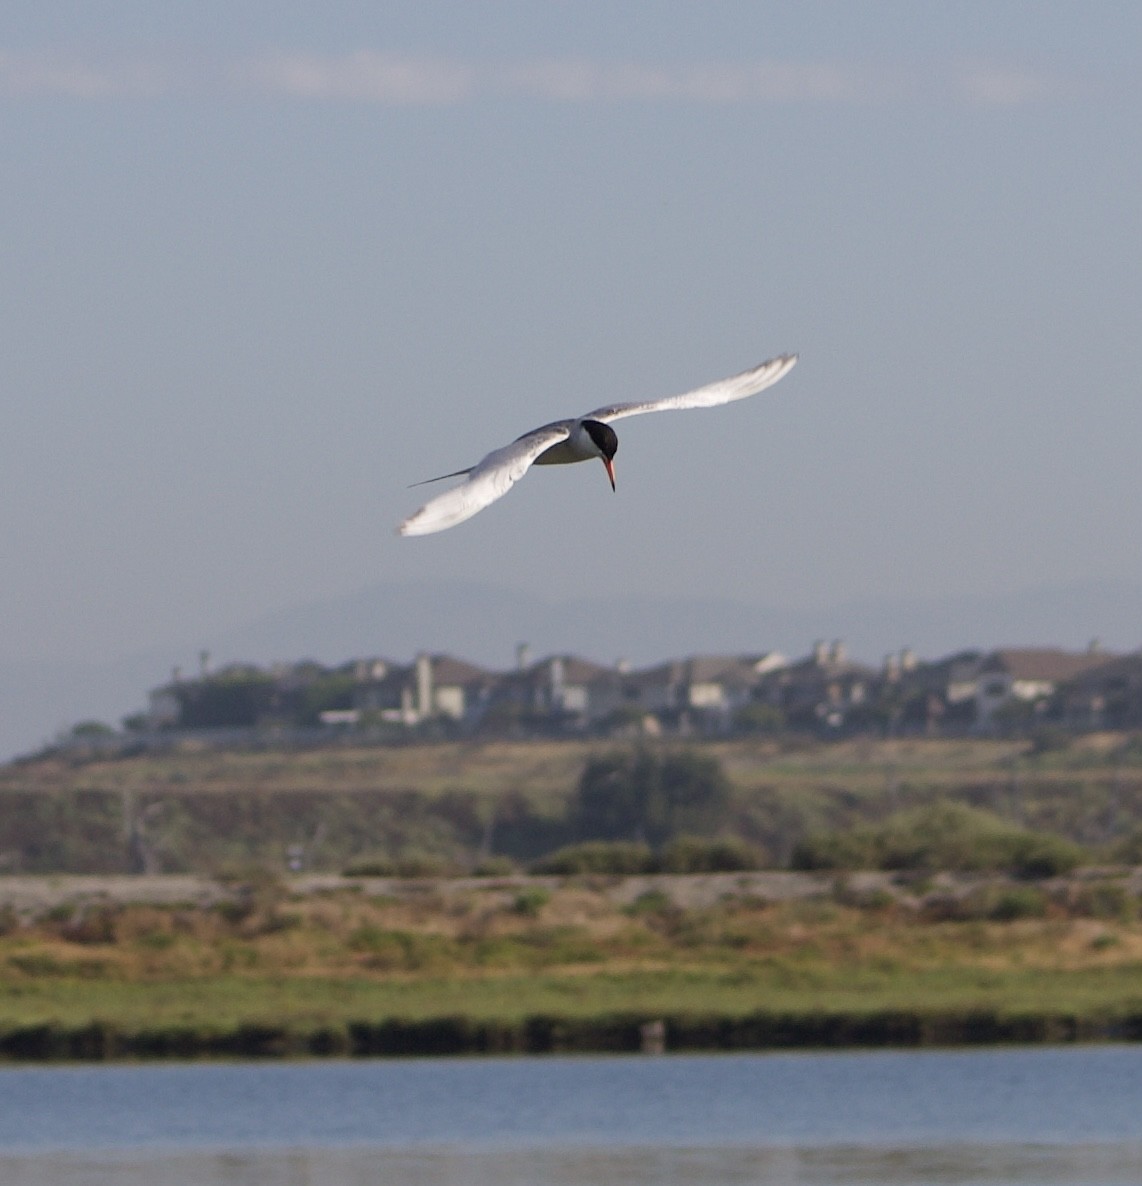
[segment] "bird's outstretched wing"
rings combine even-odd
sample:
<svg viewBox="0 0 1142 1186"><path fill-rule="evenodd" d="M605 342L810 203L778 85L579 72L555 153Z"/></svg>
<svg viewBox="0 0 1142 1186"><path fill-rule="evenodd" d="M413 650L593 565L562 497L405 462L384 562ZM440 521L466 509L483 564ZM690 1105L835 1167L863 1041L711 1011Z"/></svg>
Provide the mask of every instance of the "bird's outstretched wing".
<svg viewBox="0 0 1142 1186"><path fill-rule="evenodd" d="M568 437L574 421L567 420L554 423L531 431L510 444L490 453L468 472L465 481L431 500L401 524L398 529L399 534L407 536L428 534L441 531L463 522L501 497L523 476L533 463L546 449Z"/></svg>
<svg viewBox="0 0 1142 1186"><path fill-rule="evenodd" d="M752 396L780 380L795 365L798 356L794 353L776 357L742 373L682 394L651 400L608 405L588 413L582 418L596 420L606 423L626 417L650 412L711 407Z"/></svg>

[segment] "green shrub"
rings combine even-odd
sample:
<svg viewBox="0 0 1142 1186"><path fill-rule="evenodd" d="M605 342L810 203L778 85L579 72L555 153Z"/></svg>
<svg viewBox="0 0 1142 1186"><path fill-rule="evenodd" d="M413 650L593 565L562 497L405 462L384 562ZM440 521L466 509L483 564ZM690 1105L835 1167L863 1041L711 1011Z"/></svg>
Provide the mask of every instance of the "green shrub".
<svg viewBox="0 0 1142 1186"><path fill-rule="evenodd" d="M520 891L515 898L512 907L514 912L525 917L533 918L538 916L541 909L550 901L551 895L549 891L542 887L529 887Z"/></svg>
<svg viewBox="0 0 1142 1186"><path fill-rule="evenodd" d="M1017 886L999 890L993 895L986 911L986 917L995 921L1011 921L1019 919L1043 917L1047 910L1047 897L1039 890L1030 886Z"/></svg>
<svg viewBox="0 0 1142 1186"><path fill-rule="evenodd" d="M876 868L880 863L874 835L867 829L858 828L846 831L810 833L795 845L791 857L791 866L794 870L813 871L850 870Z"/></svg>
<svg viewBox="0 0 1142 1186"><path fill-rule="evenodd" d="M1028 879L1034 879L1063 876L1081 864L1085 856L1084 850L1064 837L1044 834L1028 834L1014 843L1009 869L1017 876Z"/></svg>
<svg viewBox="0 0 1142 1186"><path fill-rule="evenodd" d="M764 864L764 855L757 849L740 840L732 839L709 840L685 835L669 843L660 854L659 867L662 872L685 874L746 871L760 869Z"/></svg>
<svg viewBox="0 0 1142 1186"><path fill-rule="evenodd" d="M369 858L357 861L345 867L342 871L343 877L415 878L438 878L456 875L457 869L452 863L441 857L429 854L412 853L395 860L382 857Z"/></svg>
<svg viewBox="0 0 1142 1186"><path fill-rule="evenodd" d="M509 877L519 872L519 866L512 858L502 855L494 855L483 858L473 869L471 874L476 877Z"/></svg>
<svg viewBox="0 0 1142 1186"><path fill-rule="evenodd" d="M666 893L659 889L652 889L642 893L624 909L626 913L633 916L648 915L658 915L670 912L674 909L672 901Z"/></svg>
<svg viewBox="0 0 1142 1186"><path fill-rule="evenodd" d="M922 807L895 813L880 827L877 842L881 850L880 867L888 869L939 870L971 871L1004 868L1009 861L1012 839L1021 833L992 813L956 803L934 803Z"/></svg>
<svg viewBox="0 0 1142 1186"><path fill-rule="evenodd" d="M650 848L644 844L614 841L596 841L567 846L547 855L532 864L531 871L538 874L569 875L592 874L607 874L628 875L655 872L656 863Z"/></svg>
<svg viewBox="0 0 1142 1186"><path fill-rule="evenodd" d="M455 876L457 872L456 866L444 858L429 854L410 854L399 859L395 866L395 872L398 877L411 879L422 878L437 878Z"/></svg>
<svg viewBox="0 0 1142 1186"><path fill-rule="evenodd" d="M811 870L876 869L927 872L942 871L1007 871L1028 879L1062 875L1079 865L1086 855L1081 847L1056 835L1028 831L1011 824L992 813L961 804L944 802L898 812L879 825L858 826L849 830L811 835L798 844L793 853L793 868Z"/></svg>
<svg viewBox="0 0 1142 1186"><path fill-rule="evenodd" d="M924 905L923 917L929 922L966 922L984 920L1004 922L1027 918L1041 918L1046 914L1049 904L1048 896L1037 887L1025 885L982 885L963 895L939 895L929 898Z"/></svg>

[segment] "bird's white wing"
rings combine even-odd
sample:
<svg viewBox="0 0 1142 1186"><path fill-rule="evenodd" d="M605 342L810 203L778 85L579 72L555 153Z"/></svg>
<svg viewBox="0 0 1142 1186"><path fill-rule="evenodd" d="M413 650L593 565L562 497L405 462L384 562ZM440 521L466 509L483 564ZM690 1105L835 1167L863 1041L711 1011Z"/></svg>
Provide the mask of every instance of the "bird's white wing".
<svg viewBox="0 0 1142 1186"><path fill-rule="evenodd" d="M465 521L504 495L526 472L544 450L568 437L573 421L562 421L533 430L510 444L490 453L469 471L465 481L431 500L401 524L398 529L400 535L423 535L441 531Z"/></svg>
<svg viewBox="0 0 1142 1186"><path fill-rule="evenodd" d="M752 396L780 380L797 362L797 354L787 354L776 357L740 374L713 383L683 394L652 400L608 405L588 413L582 418L596 420L606 423L633 415L661 411L711 407Z"/></svg>

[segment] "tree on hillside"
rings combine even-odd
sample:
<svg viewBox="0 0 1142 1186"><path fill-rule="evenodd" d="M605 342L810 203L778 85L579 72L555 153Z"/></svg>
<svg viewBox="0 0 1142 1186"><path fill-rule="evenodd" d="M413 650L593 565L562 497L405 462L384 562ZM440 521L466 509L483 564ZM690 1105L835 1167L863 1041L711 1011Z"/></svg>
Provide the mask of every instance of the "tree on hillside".
<svg viewBox="0 0 1142 1186"><path fill-rule="evenodd" d="M688 751L660 756L641 749L632 753L617 752L591 759L583 770L570 809L570 821L574 835L581 840L633 840L659 847L677 835L709 835L721 824L729 799L729 781L717 760Z"/></svg>

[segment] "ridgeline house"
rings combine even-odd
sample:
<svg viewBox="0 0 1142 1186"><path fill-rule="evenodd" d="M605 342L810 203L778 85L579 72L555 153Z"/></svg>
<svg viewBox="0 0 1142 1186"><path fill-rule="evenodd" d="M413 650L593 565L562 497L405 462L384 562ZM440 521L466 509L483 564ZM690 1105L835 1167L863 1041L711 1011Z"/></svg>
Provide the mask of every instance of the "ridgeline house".
<svg viewBox="0 0 1142 1186"><path fill-rule="evenodd" d="M823 736L1015 733L1048 723L1074 729L1142 727L1142 653L1112 656L1095 644L1080 653L1050 648L1005 648L987 652L964 651L932 661L920 660L909 648L887 656L879 668L852 661L840 641L816 643L804 657L792 661L775 652L692 656L636 670L623 660L609 666L564 653L533 661L526 645L518 647L514 668L492 671L449 655L422 653L407 665L380 658L357 659L332 669L310 661L268 668L234 665L213 671L204 655L198 676L188 679L176 671L169 683L151 692L148 712L133 720L134 736L160 742L191 733L221 743L276 734L301 741L341 733L388 740L404 731L429 729L437 735L717 735L789 729Z"/></svg>
<svg viewBox="0 0 1142 1186"><path fill-rule="evenodd" d="M1018 706L1045 703L1062 687L1104 667L1114 658L1105 654L1097 642L1092 643L1086 652L1074 653L1052 648L1003 649L992 652L983 659L976 682L975 694L976 720L982 727L992 723L997 713Z"/></svg>

